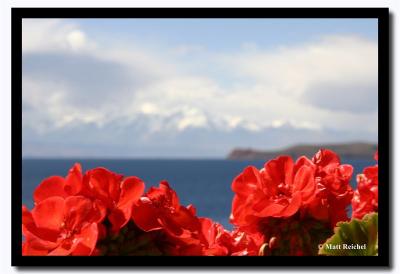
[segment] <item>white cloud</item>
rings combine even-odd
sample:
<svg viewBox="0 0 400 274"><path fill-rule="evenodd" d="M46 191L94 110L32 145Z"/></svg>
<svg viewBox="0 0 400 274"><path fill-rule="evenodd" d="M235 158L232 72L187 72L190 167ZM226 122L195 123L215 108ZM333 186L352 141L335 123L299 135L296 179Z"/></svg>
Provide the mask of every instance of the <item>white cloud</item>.
<svg viewBox="0 0 400 274"><path fill-rule="evenodd" d="M205 51L206 49L203 47L205 46L197 45L181 45L177 47L172 51L175 54L182 56L188 55L191 54L201 53Z"/></svg>
<svg viewBox="0 0 400 274"><path fill-rule="evenodd" d="M70 46L73 50L78 50L84 47L86 42L86 38L85 34L82 31L76 30L73 31L68 33L66 38Z"/></svg>
<svg viewBox="0 0 400 274"><path fill-rule="evenodd" d="M69 88L58 83L42 81L38 81L29 77L24 77L23 82L23 125L36 129L38 133L42 134L69 126L79 124L85 124L94 123L101 126L107 118L107 113L95 109L85 108L76 108L73 104L68 104Z"/></svg>
<svg viewBox="0 0 400 274"><path fill-rule="evenodd" d="M95 42L86 40L86 34L81 30L80 30L78 25L59 19L23 19L22 24L22 47L23 53L32 52L49 52L62 51L79 50L91 50L96 47Z"/></svg>
<svg viewBox="0 0 400 274"><path fill-rule="evenodd" d="M144 114L155 114L159 113L159 109L158 108L155 104L146 102L147 103L142 104L140 108L141 112Z"/></svg>
<svg viewBox="0 0 400 274"><path fill-rule="evenodd" d="M185 128L192 127L206 127L207 125L207 117L199 110L195 108L189 108L191 107L187 108L184 108L183 117L178 121L177 128L180 130L184 130Z"/></svg>
<svg viewBox="0 0 400 274"><path fill-rule="evenodd" d="M223 57L224 60L236 75L249 77L264 88L276 93L288 100L302 100L322 109L346 110L350 112L360 111L361 106L344 101L342 96L351 95L356 96L350 100L365 102L368 101L369 105L365 107L367 112L376 110L377 94L377 74L378 51L376 42L353 36L329 36L300 45L285 46L277 50L253 50ZM325 103L329 100L329 106Z"/></svg>
<svg viewBox="0 0 400 274"><path fill-rule="evenodd" d="M271 126L274 128L278 128L284 125L286 122L282 120L274 120L273 122L272 120Z"/></svg>
<svg viewBox="0 0 400 274"><path fill-rule="evenodd" d="M151 117L150 133L160 132L164 129L180 131L190 128L205 128L213 126L226 131L242 128L256 133L267 127L278 128L289 125L295 128L313 130L331 129L349 131L361 130L373 133L377 131L377 47L376 42L353 36L333 36L274 49L265 49L254 43L244 43L239 51L220 54L207 51L201 45L179 45L173 49L165 49L161 43L159 49L149 48L137 41L122 45L117 42L102 46L93 36L78 25L62 20L23 19L23 40L24 68L23 83L24 125L42 134L69 127L91 125L101 128L110 123L126 124L142 115ZM182 61L179 56L196 58L196 54L200 55L203 69L197 70L198 62Z"/></svg>

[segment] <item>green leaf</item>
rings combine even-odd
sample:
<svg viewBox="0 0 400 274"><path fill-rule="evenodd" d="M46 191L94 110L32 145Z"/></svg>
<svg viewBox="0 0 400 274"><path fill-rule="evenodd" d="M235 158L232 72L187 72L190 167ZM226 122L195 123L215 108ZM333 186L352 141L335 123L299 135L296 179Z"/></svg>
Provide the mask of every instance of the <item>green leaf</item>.
<svg viewBox="0 0 400 274"><path fill-rule="evenodd" d="M378 213L372 213L364 216L363 220L353 219L349 222L339 222L334 229L334 235L327 240L319 249L319 255L344 256L378 256Z"/></svg>

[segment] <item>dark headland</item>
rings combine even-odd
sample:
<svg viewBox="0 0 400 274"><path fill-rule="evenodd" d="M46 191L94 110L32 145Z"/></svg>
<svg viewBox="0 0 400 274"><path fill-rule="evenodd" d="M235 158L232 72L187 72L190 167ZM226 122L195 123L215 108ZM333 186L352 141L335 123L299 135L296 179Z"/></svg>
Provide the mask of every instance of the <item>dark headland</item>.
<svg viewBox="0 0 400 274"><path fill-rule="evenodd" d="M227 157L227 159L234 160L262 160L271 159L281 155L288 155L294 158L297 158L303 155L308 157L312 157L319 149L323 148L332 150L338 154L342 158L372 159L377 149L377 145L368 143L355 142L355 143L332 144L312 145L297 145L286 148L279 150L260 150L248 148L237 148L231 151Z"/></svg>

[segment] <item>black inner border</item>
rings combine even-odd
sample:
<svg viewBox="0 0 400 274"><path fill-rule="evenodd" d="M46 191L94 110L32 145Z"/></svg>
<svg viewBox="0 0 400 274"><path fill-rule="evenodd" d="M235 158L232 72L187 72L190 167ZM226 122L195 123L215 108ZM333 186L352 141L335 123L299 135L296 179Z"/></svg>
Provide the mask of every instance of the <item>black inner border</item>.
<svg viewBox="0 0 400 274"><path fill-rule="evenodd" d="M389 8L383 8L11 8L12 27L11 38L12 51L11 55L12 61L12 137L12 236L11 240L12 252L11 266L146 266L150 267L169 266L198 266L203 267L216 266L235 267L276 266L290 267L297 266L333 266L337 267L346 266L390 266L389 250L392 250L389 242L390 232L390 222L389 193L391 185L390 166L390 73L389 54L390 50L389 41ZM122 256L110 257L53 257L37 256L33 257L21 255L22 244L21 235L22 214L21 210L22 200L22 53L22 18L182 18L329 18L378 18L378 84L379 92L378 105L379 109L378 118L379 174L379 231L379 256L371 257L306 257L207 257L126 257Z"/></svg>

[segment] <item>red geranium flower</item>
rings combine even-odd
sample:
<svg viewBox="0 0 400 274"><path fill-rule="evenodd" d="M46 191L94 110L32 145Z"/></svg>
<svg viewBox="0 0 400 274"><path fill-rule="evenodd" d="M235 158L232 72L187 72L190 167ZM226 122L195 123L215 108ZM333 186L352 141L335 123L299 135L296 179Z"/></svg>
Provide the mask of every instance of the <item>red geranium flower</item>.
<svg viewBox="0 0 400 274"><path fill-rule="evenodd" d="M95 217L97 213L95 208L90 200L81 196L75 196L64 198L58 196L54 196L39 202L31 212L25 207L22 208L22 212L23 234L26 239L22 250L24 255L91 255L96 245L98 233L98 229Z"/></svg>
<svg viewBox="0 0 400 274"><path fill-rule="evenodd" d="M201 223L201 230L203 239L202 244L203 246L202 255L211 256L225 256L229 255L232 242L232 238L229 231L225 230L221 224L214 222L208 218L199 218Z"/></svg>
<svg viewBox="0 0 400 274"><path fill-rule="evenodd" d="M169 250L169 255L200 256L254 256L258 255L261 245L262 247L264 236L260 233L251 234L238 230L231 232L227 230L220 224L208 218L199 218L201 225L201 229L198 234L194 233L193 232L192 237L200 241L197 243L185 244L180 243L176 244L175 247Z"/></svg>
<svg viewBox="0 0 400 274"><path fill-rule="evenodd" d="M292 159L288 156L281 156L266 163L263 169L260 171L254 167L248 167L238 176L234 180L232 184L232 188L235 193L232 206L231 223L242 226L250 225L259 218L274 217L289 217L298 212L301 206L310 203L314 197L316 185L314 179L314 167L300 163L294 164Z"/></svg>
<svg viewBox="0 0 400 274"><path fill-rule="evenodd" d="M368 213L375 212L378 210L378 165L368 167L363 170L363 174L359 174L357 177L357 188L354 194L352 201L352 210L353 208L352 217L355 218L362 219L364 215ZM375 157L377 160L377 152Z"/></svg>
<svg viewBox="0 0 400 274"><path fill-rule="evenodd" d="M353 171L353 167L350 165L341 165L339 156L332 151L325 149L320 149L312 159L312 163L316 166L315 173L315 179L317 186L316 196L315 197L308 207L310 213L315 219L323 221L330 221L332 226L335 226L338 221L343 221L348 220L347 213L347 209L351 202L353 195L353 191L350 184ZM302 161L307 162L303 157Z"/></svg>
<svg viewBox="0 0 400 274"><path fill-rule="evenodd" d="M180 205L178 197L176 193L169 185L167 181L162 181L157 188L152 186L149 190L139 201L132 212L132 218L138 227L145 231L151 231L164 229L168 235L188 244L198 244L199 242L198 234L201 228L200 222L195 215L195 211L192 206L186 207Z"/></svg>
<svg viewBox="0 0 400 274"><path fill-rule="evenodd" d="M86 197L91 198L100 210L101 214L99 218L101 220L107 215L112 225L112 231L117 232L130 220L133 206L139 199L143 193L145 186L143 181L137 177L126 177L124 180L123 176L112 172L104 168L96 168L86 172L83 178L83 185L81 193Z"/></svg>
<svg viewBox="0 0 400 274"><path fill-rule="evenodd" d="M66 178L58 176L53 176L46 179L37 187L34 193L34 200L36 204L47 198L56 196L65 198L69 196L80 195L87 197L94 201L94 206L99 209L97 218L100 223L108 214L108 218L112 225L112 229L115 233L128 222L131 217L131 213L133 204L138 201L144 190L144 184L142 180L136 177L129 177L125 178L121 175L112 172L104 168L97 168L87 171L83 176L80 164L75 164L70 170Z"/></svg>
<svg viewBox="0 0 400 274"><path fill-rule="evenodd" d="M67 176L64 178L60 176L52 176L47 178L43 180L39 186L35 190L33 196L35 203L38 203L47 198L55 196L59 196L64 198L78 194L81 190L82 186L82 169L80 164L76 163L69 171Z"/></svg>
<svg viewBox="0 0 400 274"><path fill-rule="evenodd" d="M231 232L231 236L232 242L230 248L230 252L231 256L258 256L260 251L261 246L264 244L264 238L265 238L263 234L258 232L254 233L249 233L239 230L241 229L237 229Z"/></svg>

